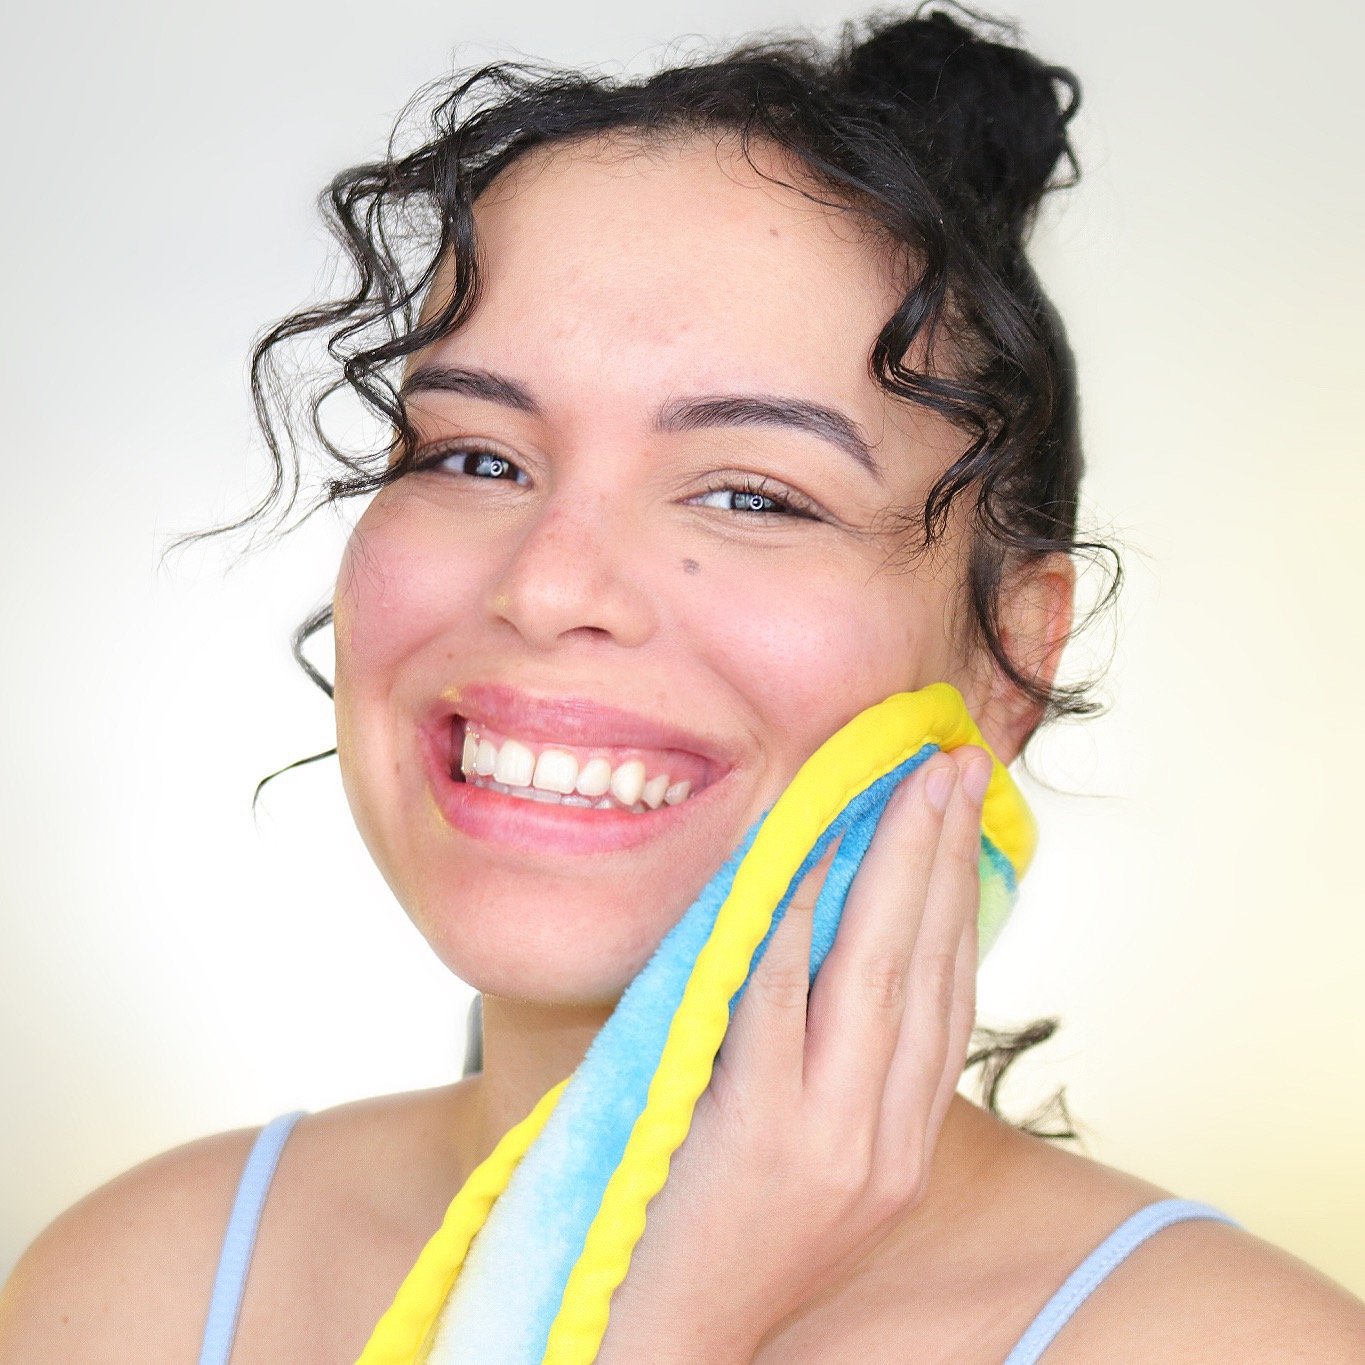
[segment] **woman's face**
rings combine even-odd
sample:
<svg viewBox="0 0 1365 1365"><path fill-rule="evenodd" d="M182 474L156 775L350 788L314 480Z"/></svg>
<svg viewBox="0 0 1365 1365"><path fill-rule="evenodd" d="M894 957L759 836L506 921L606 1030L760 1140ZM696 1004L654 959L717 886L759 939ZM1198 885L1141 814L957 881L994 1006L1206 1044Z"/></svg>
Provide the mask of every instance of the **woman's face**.
<svg viewBox="0 0 1365 1365"><path fill-rule="evenodd" d="M888 509L915 508L963 439L910 404L891 403L865 369L871 342L899 300L901 284L848 220L764 179L722 147L700 144L635 158L563 150L518 162L476 206L485 291L463 326L410 360L404 382L425 455L444 448L444 463L380 490L362 516L342 563L335 594L337 745L345 789L363 839L400 902L449 969L481 991L539 1003L611 1005L734 847L819 745L859 711L893 693L945 679L960 687L973 711L978 692L956 643L964 545L956 534L936 555L899 567ZM547 746L617 774L627 801L632 759L668 794L657 810L599 809L535 802L458 781L465 719L497 747L514 738L536 759ZM755 398L788 406L786 418L758 407Z"/></svg>

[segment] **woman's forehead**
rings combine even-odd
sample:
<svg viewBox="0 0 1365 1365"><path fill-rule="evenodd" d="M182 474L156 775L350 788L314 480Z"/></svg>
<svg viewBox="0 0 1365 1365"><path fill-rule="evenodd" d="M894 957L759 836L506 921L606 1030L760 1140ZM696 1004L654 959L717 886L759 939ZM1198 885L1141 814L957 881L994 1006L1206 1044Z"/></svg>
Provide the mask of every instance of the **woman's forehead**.
<svg viewBox="0 0 1365 1365"><path fill-rule="evenodd" d="M693 141L678 148L605 152L596 146L550 149L511 167L474 207L482 282L478 303L458 329L411 359L409 371L425 360L466 361L550 374L564 367L610 374L624 371L650 392L674 385L818 390L823 397L855 404L875 440L883 423L883 394L866 367L871 344L902 296L892 266L848 213L812 202L797 191L766 180L733 151L714 142ZM454 264L447 258L436 275L423 316L450 297ZM755 153L763 173L792 181L792 168Z"/></svg>

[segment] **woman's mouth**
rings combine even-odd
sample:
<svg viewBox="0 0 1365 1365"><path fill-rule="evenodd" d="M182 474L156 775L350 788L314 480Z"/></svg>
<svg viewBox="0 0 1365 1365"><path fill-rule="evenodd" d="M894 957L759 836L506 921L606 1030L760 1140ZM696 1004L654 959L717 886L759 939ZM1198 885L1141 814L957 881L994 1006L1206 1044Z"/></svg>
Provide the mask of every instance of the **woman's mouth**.
<svg viewBox="0 0 1365 1365"><path fill-rule="evenodd" d="M636 846L714 803L705 797L728 771L706 756L681 750L574 744L508 734L487 722L449 713L422 729L429 781L438 807L448 824L474 837L538 852L593 853Z"/></svg>
<svg viewBox="0 0 1365 1365"><path fill-rule="evenodd" d="M583 747L514 738L481 721L465 720L457 716L451 719L451 777L516 798L583 809L622 810L641 815L665 805L679 805L706 784L706 760L680 752L655 752L599 746Z"/></svg>

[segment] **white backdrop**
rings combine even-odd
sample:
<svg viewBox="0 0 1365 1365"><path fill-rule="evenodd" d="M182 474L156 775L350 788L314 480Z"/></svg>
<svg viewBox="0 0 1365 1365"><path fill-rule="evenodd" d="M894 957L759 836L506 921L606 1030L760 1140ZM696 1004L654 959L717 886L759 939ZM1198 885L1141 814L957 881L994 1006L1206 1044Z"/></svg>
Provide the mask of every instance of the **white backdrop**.
<svg viewBox="0 0 1365 1365"><path fill-rule="evenodd" d="M321 288L333 258L311 200L336 170L380 152L395 112L424 80L501 55L649 70L668 40L803 23L826 32L859 9L739 0L501 8L410 0L247 0L217 9L144 2L26 7L8 15L0 85L5 173L3 613L0 1024L0 1276L58 1211L128 1166L188 1139L362 1096L444 1083L459 1074L468 988L446 975L393 901L353 830L332 759L270 784L253 824L248 803L261 775L334 742L329 706L289 659L289 630L329 594L346 520L322 513L300 533L227 572L216 549L155 563L170 535L242 513L267 485L244 384L252 333ZM1286 21L1279 7L1193 0L1110 7L1071 0L1017 0L1008 10L1038 53L1077 70L1086 92L1077 131L1085 179L1043 219L1034 256L1068 323L1082 370L1089 524L1125 543L1128 573L1107 717L1043 738L1034 763L1066 796L1024 783L1041 822L1041 847L1014 918L981 973L981 1022L1004 1026L1058 1013L1064 1029L1019 1065L1003 1104L1020 1116L1063 1084L1092 1156L1214 1205L1365 1295L1365 1179L1359 1172L1365 1067L1359 831L1362 442L1357 409L1362 342L1359 9L1341 2Z"/></svg>

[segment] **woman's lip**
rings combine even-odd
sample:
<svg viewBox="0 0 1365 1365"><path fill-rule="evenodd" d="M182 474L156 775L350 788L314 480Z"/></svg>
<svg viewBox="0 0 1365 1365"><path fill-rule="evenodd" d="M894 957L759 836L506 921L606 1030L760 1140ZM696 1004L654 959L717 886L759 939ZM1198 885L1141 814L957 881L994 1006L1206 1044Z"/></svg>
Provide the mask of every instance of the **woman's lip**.
<svg viewBox="0 0 1365 1365"><path fill-rule="evenodd" d="M440 706L427 720L448 722L456 714L522 740L587 748L633 748L662 751L673 750L695 755L706 761L705 785L712 785L740 761L733 745L641 713L600 703L582 695L539 696L504 684L471 682L443 693Z"/></svg>
<svg viewBox="0 0 1365 1365"><path fill-rule="evenodd" d="M680 821L711 807L710 795L721 784L715 783L680 803L639 814L621 810L602 810L542 803L498 793L451 777L446 727L421 727L423 758L429 787L442 816L451 826L472 837L534 853L591 854L634 848L676 827Z"/></svg>

